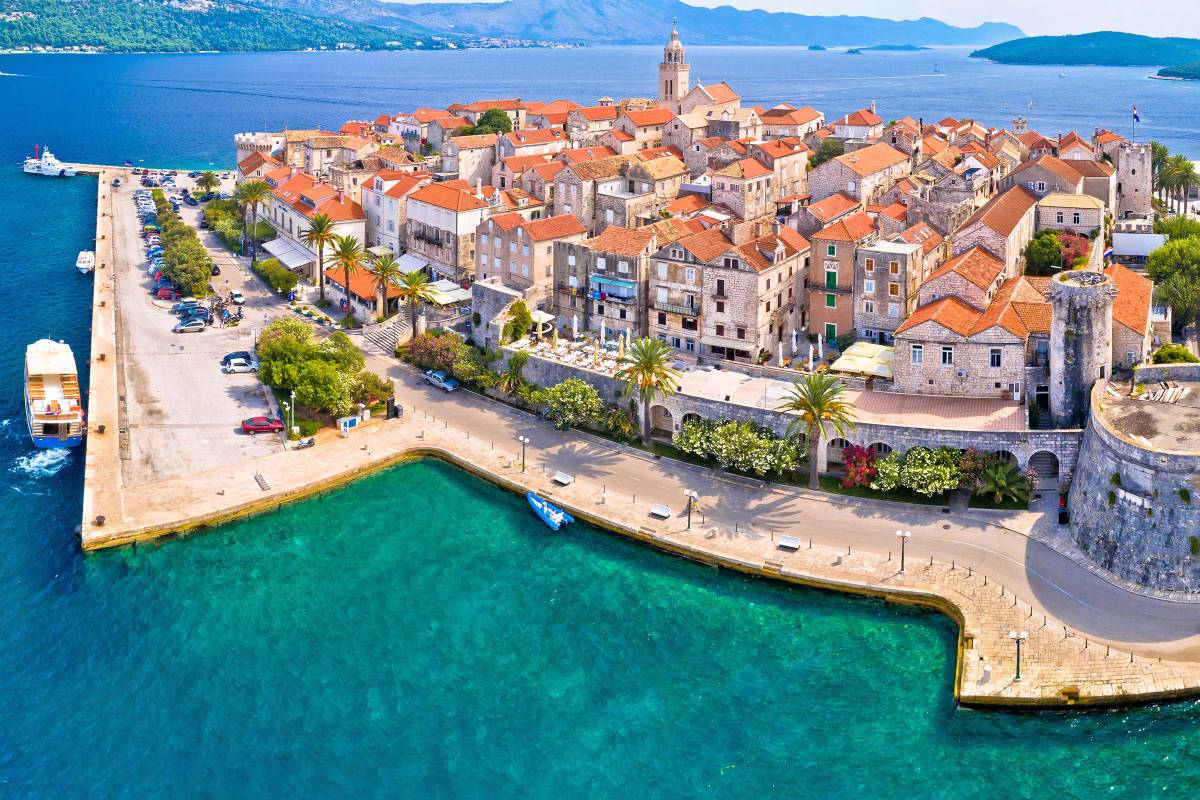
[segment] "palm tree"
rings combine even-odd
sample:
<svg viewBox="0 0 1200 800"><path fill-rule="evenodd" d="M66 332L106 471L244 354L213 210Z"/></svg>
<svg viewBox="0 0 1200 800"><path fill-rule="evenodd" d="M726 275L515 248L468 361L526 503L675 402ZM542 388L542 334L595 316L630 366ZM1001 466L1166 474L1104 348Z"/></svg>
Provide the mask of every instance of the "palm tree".
<svg viewBox="0 0 1200 800"><path fill-rule="evenodd" d="M308 228L302 235L303 242L310 248L316 248L317 254L317 266L315 279L319 287L319 296L321 301L325 301L324 255L326 246L333 243L336 236L333 220L327 215L323 213L317 213L312 218Z"/></svg>
<svg viewBox="0 0 1200 800"><path fill-rule="evenodd" d="M352 294L350 287L351 274L362 268L365 257L365 252L360 243L355 237L348 235L334 237L334 249L332 255L334 265L342 269L344 279L343 288L346 297L347 309L347 318L353 320L354 316Z"/></svg>
<svg viewBox="0 0 1200 800"><path fill-rule="evenodd" d="M1197 172L1194 163L1185 156L1174 156L1170 159L1173 163L1173 175L1179 189L1184 216L1188 216L1190 205L1190 189L1200 183L1200 176Z"/></svg>
<svg viewBox="0 0 1200 800"><path fill-rule="evenodd" d="M853 407L844 397L844 386L839 379L826 373L814 373L795 383L788 390L788 396L776 410L798 414L789 424L786 434L796 440L803 431L808 447L809 475L809 489L819 489L818 468L818 451L831 429L843 437L847 429L853 428L855 415Z"/></svg>
<svg viewBox="0 0 1200 800"><path fill-rule="evenodd" d="M252 266L256 264L257 254L257 218L259 205L265 202L271 191L266 183L260 180L240 182L235 191L235 199L243 210L243 221L245 222L247 209L249 213L251 253Z"/></svg>
<svg viewBox="0 0 1200 800"><path fill-rule="evenodd" d="M634 341L621 361L622 366L614 376L624 383L624 393L626 397L636 395L642 406L642 443L648 447L651 439L651 404L657 396L666 397L678 390L681 373L669 366L671 349L667 343L659 339L646 337Z"/></svg>
<svg viewBox="0 0 1200 800"><path fill-rule="evenodd" d="M516 395L526 383L521 373L529 358L528 353L524 351L516 351L509 359L507 369L500 377L497 385L500 390L509 395Z"/></svg>
<svg viewBox="0 0 1200 800"><path fill-rule="evenodd" d="M220 180L215 172L210 171L206 171L196 181L197 188L201 189L205 193L211 192L220 185Z"/></svg>
<svg viewBox="0 0 1200 800"><path fill-rule="evenodd" d="M1151 151L1151 163L1153 180L1155 189L1159 192L1161 198L1162 188L1159 181L1163 171L1163 167L1170 154L1168 148L1157 140L1150 143Z"/></svg>
<svg viewBox="0 0 1200 800"><path fill-rule="evenodd" d="M1029 495L1029 485L1024 475L1010 462L988 464L981 473L980 484L975 493L985 495L990 494L994 502L998 504L1009 498L1016 502L1027 502Z"/></svg>
<svg viewBox="0 0 1200 800"><path fill-rule="evenodd" d="M394 287L400 276L404 274L395 256L390 252L379 257L373 261L370 268L375 279L378 298L379 317L384 318L388 317L387 300L387 291L389 287Z"/></svg>
<svg viewBox="0 0 1200 800"><path fill-rule="evenodd" d="M411 335L416 336L417 319L422 302L428 301L432 299L434 292L432 285L427 275L423 271L416 270L404 273L399 276L398 285L400 300L402 304L408 305L411 317Z"/></svg>

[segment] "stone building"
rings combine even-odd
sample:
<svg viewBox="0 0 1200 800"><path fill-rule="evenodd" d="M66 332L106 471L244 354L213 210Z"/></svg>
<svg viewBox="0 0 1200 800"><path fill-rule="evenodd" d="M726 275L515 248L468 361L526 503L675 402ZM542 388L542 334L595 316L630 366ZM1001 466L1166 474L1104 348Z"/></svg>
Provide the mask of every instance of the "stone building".
<svg viewBox="0 0 1200 800"><path fill-rule="evenodd" d="M1104 270L1117 292L1112 309L1112 369L1131 369L1148 361L1153 349L1164 342L1156 340L1152 313L1154 284L1147 277L1119 264L1113 264ZM1170 331L1169 316L1165 327ZM1165 313L1170 314L1168 306Z"/></svg>
<svg viewBox="0 0 1200 800"><path fill-rule="evenodd" d="M1116 189L1117 201L1116 214L1120 219L1153 218L1152 196L1153 178L1151 151L1149 144L1121 142L1117 147L1116 169Z"/></svg>
<svg viewBox="0 0 1200 800"><path fill-rule="evenodd" d="M860 246L855 253L854 302L854 330L859 337L889 345L895 330L916 307L919 295L918 289L924 277L922 273L923 261L921 245L902 241L879 240Z"/></svg>
<svg viewBox="0 0 1200 800"><path fill-rule="evenodd" d="M708 117L701 113L678 114L665 129L662 140L664 145L674 147L686 156L697 142L710 137L708 130ZM689 162L693 175L698 174L704 170L702 165L698 170Z"/></svg>
<svg viewBox="0 0 1200 800"><path fill-rule="evenodd" d="M326 176L331 166L349 164L359 160L379 149L379 144L374 141L351 135L323 135L308 138L303 141L303 168L306 173L319 177Z"/></svg>
<svg viewBox="0 0 1200 800"><path fill-rule="evenodd" d="M447 108L451 113L459 117L465 118L470 125L478 125L479 118L488 111L495 110L503 111L509 118L513 129L517 130L526 128L528 106L519 98L500 99L476 101L469 104L452 104Z"/></svg>
<svg viewBox="0 0 1200 800"><path fill-rule="evenodd" d="M686 61L685 52L679 37L677 27L673 25L669 41L664 48L663 58L658 68L658 95L659 105L677 114L682 112L682 103L690 88L690 66Z"/></svg>
<svg viewBox="0 0 1200 800"><path fill-rule="evenodd" d="M443 171L456 174L458 178L470 184L489 181L495 161L496 146L498 138L496 134L453 136L445 145L443 152Z"/></svg>
<svg viewBox="0 0 1200 800"><path fill-rule="evenodd" d="M305 245L304 238L316 214L324 214L332 220L335 234L353 237L361 242L365 237L365 216L361 205L333 186L289 167L282 167L264 175L264 181L272 191L259 218L269 224L278 233L276 238L264 244L264 249L289 269L303 275L315 286L320 274L315 254Z"/></svg>
<svg viewBox="0 0 1200 800"><path fill-rule="evenodd" d="M885 144L879 143L831 159L813 169L808 178L809 190L814 199L821 199L837 192L842 192L867 204L876 204L883 195L898 179L911 172L912 165L908 155Z"/></svg>
<svg viewBox="0 0 1200 800"><path fill-rule="evenodd" d="M1117 184L1116 169L1111 165L1100 161L1073 160L1065 162L1080 174L1083 180L1081 190L1083 194L1096 198L1103 203L1109 214L1115 214L1117 210Z"/></svg>
<svg viewBox="0 0 1200 800"><path fill-rule="evenodd" d="M541 128L537 129L515 130L500 136L497 142L497 160L515 156L553 155L567 148L569 142L566 132L557 128Z"/></svg>
<svg viewBox="0 0 1200 800"><path fill-rule="evenodd" d="M1053 316L1053 329L1062 334L1051 337L1050 364L1050 409L1056 427L1080 427L1084 419L1093 384L1109 377L1112 360L1113 302L1118 291L1109 275L1085 270L1057 272L1049 282L1049 298Z"/></svg>
<svg viewBox="0 0 1200 800"><path fill-rule="evenodd" d="M418 176L382 169L362 186L362 205L366 218L365 237L364 244L369 247L385 247L396 255L404 254L406 245L407 209L407 196L431 182L430 176Z"/></svg>
<svg viewBox="0 0 1200 800"><path fill-rule="evenodd" d="M237 168L237 182L260 179L265 174L281 167L280 161L268 154L260 151L250 151L247 156L239 160Z"/></svg>
<svg viewBox="0 0 1200 800"><path fill-rule="evenodd" d="M811 236L811 264L806 282L808 294L809 322L808 331L822 334L827 341L834 340L841 334L854 332L855 255L858 248L875 242L878 236L874 221L863 211L834 222Z"/></svg>
<svg viewBox="0 0 1200 800"><path fill-rule="evenodd" d="M956 255L975 247L983 247L1002 260L1006 266L1005 274L1009 277L1015 277L1023 272L1024 250L1033 235L1035 227L1035 213L1038 197L1021 186L1014 186L994 198L965 221L952 236L952 251Z"/></svg>
<svg viewBox="0 0 1200 800"><path fill-rule="evenodd" d="M1049 229L1066 231L1086 237L1095 232L1104 230L1105 207L1101 200L1086 194L1051 193L1039 200L1036 207L1036 226L1038 230Z"/></svg>
<svg viewBox="0 0 1200 800"><path fill-rule="evenodd" d="M718 136L728 139L741 139L756 140L762 137L762 124L754 108L727 109L720 110L706 110L707 124L706 128L708 136ZM694 116L697 112L695 111L686 116Z"/></svg>
<svg viewBox="0 0 1200 800"><path fill-rule="evenodd" d="M808 184L807 177L810 149L798 139L786 137L764 142L755 142L748 145L749 155L771 169L773 173L773 182L776 201L798 196L806 197L808 193Z"/></svg>
<svg viewBox="0 0 1200 800"><path fill-rule="evenodd" d="M712 202L728 207L740 220L751 220L773 214L776 197L773 171L755 158L746 158L736 161L712 174Z"/></svg>
<svg viewBox="0 0 1200 800"><path fill-rule="evenodd" d="M594 107L582 107L568 112L565 129L572 147L586 146L599 144L601 135L613 129L619 110L614 106L596 106Z"/></svg>
<svg viewBox="0 0 1200 800"><path fill-rule="evenodd" d="M461 283L473 275L475 264L475 245L476 231L489 207L488 203L474 192L444 183L431 183L409 194L406 201L407 207L406 250L422 257L428 262L435 278L444 278Z"/></svg>
<svg viewBox="0 0 1200 800"><path fill-rule="evenodd" d="M839 220L862 211L862 203L843 192L838 192L806 205L801 205L788 217L787 225L806 237Z"/></svg>
<svg viewBox="0 0 1200 800"><path fill-rule="evenodd" d="M1011 171L999 184L999 189L1004 192L1015 186L1022 186L1030 193L1040 198L1050 193L1064 193L1077 194L1083 192L1083 176L1069 164L1051 155L1045 155L1032 160L1024 162Z"/></svg>
<svg viewBox="0 0 1200 800"><path fill-rule="evenodd" d="M668 203L679 195L680 187L688 172L686 165L674 156L664 156L646 161L632 161L622 165L618 174L596 180L595 210L593 218L584 222L591 231L601 231L609 226L636 227L655 221Z"/></svg>
<svg viewBox="0 0 1200 800"><path fill-rule="evenodd" d="M477 278L499 277L503 284L522 291L526 298L544 308L553 288L553 248L555 242L578 243L585 238L586 230L573 215L568 214L528 221L515 212L491 216L476 228L476 251L475 274Z"/></svg>
<svg viewBox="0 0 1200 800"><path fill-rule="evenodd" d="M465 120L458 119L452 113L445 109L418 108L409 114L399 114L393 117L389 125L389 130L400 137L404 147L411 152L418 153L429 152L432 148L430 125L436 120L456 120L456 127L465 124Z"/></svg>
<svg viewBox="0 0 1200 800"><path fill-rule="evenodd" d="M631 139L634 151L662 145L664 130L676 116L669 108L651 108L642 110L624 109L618 115L612 133L618 132ZM602 138L601 143L607 143L607 139Z"/></svg>
<svg viewBox="0 0 1200 800"><path fill-rule="evenodd" d="M596 218L596 204L597 188L599 183L620 177L622 168L638 160L633 155L622 155L570 164L555 176L553 198L555 215L566 213L574 214L585 226L591 226Z"/></svg>
<svg viewBox="0 0 1200 800"><path fill-rule="evenodd" d="M781 103L760 113L763 129L763 135L767 140L788 137L794 137L801 140L824 125L824 114L809 106L798 108L787 103Z"/></svg>
<svg viewBox="0 0 1200 800"><path fill-rule="evenodd" d="M884 120L875 113L873 100L870 108L862 109L848 114L830 123L835 137L844 141L855 141L878 142L883 134Z"/></svg>

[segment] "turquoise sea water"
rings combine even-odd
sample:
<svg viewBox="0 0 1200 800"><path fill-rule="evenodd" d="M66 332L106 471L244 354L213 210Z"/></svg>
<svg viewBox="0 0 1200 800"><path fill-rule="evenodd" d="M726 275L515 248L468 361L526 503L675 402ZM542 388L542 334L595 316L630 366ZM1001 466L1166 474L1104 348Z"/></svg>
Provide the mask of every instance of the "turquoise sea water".
<svg viewBox="0 0 1200 800"><path fill-rule="evenodd" d="M85 363L91 282L73 270L75 251L91 243L95 181L35 179L0 166L0 288L0 491L6 518L0 576L0 797L650 797L1189 797L1200 789L1200 705L1191 703L1087 714L1011 715L965 711L952 706L955 627L939 615L756 581L672 558L580 526L563 536L548 536L520 501L439 464L399 467L322 498L188 538L83 557L76 547L82 457L38 454L28 445L19 409L23 345L44 334L67 339ZM232 131L348 118L471 96L522 94L548 80L547 96L617 95L620 79L558 68L558 52L484 54L322 55L72 58L1 58L0 90L0 163L15 164L36 139L67 159L229 165ZM844 96L791 70L769 83L747 72L764 51L729 50L725 73L690 56L701 79L758 80L762 99L805 98L795 87L813 85L827 108L846 108L872 90L885 102L953 112L945 87L996 86L995 74L1026 75L1038 107L1076 102L1050 68L1040 74L942 59L946 79L872 77L922 65L842 56L823 68L859 70L844 77ZM1158 93L1138 106L1185 150L1193 145L1198 86L1146 81L1133 71L1072 70L1086 86L1110 84L1104 103L1124 105L1126 94ZM652 49L567 51L574 64L610 63L619 77ZM980 105L998 98L979 89Z"/></svg>

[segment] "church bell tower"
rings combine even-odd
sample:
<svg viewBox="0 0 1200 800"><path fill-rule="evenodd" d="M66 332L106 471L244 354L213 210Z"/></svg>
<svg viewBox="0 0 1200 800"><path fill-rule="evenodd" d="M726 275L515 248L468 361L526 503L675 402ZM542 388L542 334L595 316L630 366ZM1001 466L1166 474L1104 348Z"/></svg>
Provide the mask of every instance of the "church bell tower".
<svg viewBox="0 0 1200 800"><path fill-rule="evenodd" d="M689 90L690 65L686 63L684 49L680 41L676 25L673 23L670 41L665 45L663 59L659 66L659 102L661 106L669 108L676 113L680 113L682 100Z"/></svg>

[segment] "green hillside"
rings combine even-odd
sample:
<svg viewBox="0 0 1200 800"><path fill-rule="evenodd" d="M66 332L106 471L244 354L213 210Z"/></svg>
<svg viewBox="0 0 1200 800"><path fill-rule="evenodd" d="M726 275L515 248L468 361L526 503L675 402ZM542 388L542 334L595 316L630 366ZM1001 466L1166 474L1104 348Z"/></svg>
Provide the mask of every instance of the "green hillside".
<svg viewBox="0 0 1200 800"><path fill-rule="evenodd" d="M80 48L119 52L265 51L347 47L368 48L445 48L445 39L432 40L428 35L392 30L341 20L321 19L278 8L268 8L227 0L193 0L169 2L158 0L0 0L0 49L51 48Z"/></svg>
<svg viewBox="0 0 1200 800"><path fill-rule="evenodd" d="M1200 62L1176 66L1166 67L1158 71L1157 76L1167 78L1174 78L1186 80L1200 80Z"/></svg>
<svg viewBox="0 0 1200 800"><path fill-rule="evenodd" d="M1158 66L1183 64L1200 61L1200 39L1180 38L1157 38L1118 32L1097 32L1078 35L1029 37L1006 42L972 52L972 57L988 59L1000 63L1017 64L1131 66Z"/></svg>

